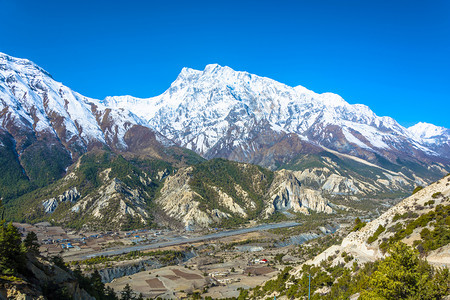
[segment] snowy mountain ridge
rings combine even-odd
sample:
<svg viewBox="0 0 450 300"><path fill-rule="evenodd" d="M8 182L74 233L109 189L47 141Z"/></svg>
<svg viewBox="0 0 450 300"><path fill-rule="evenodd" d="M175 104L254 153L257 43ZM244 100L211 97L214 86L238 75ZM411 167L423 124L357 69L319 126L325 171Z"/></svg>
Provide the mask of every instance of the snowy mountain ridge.
<svg viewBox="0 0 450 300"><path fill-rule="evenodd" d="M203 71L184 68L169 88L160 96L144 99L128 96L114 96L99 100L83 96L53 79L48 72L26 59L15 58L0 53L0 133L5 132L14 138L19 159L29 145L39 141L42 146L49 147L49 139L56 144L60 144L74 159L94 147L106 145L116 150L160 157L165 154L155 148L178 145L192 150L208 159L218 157L257 164L276 170L307 154L319 155L324 151L351 155L380 166L380 156L397 165L397 159L413 160L428 169L427 164L437 162L440 173L444 172L450 161L449 130L432 125L417 125L407 129L389 117L379 117L365 105L347 103L341 96L331 93L318 94L301 86L291 87L266 77L262 77L213 64L207 65Z"/></svg>
<svg viewBox="0 0 450 300"><path fill-rule="evenodd" d="M234 140L227 142L225 147L238 147L250 142L251 131L262 123L267 123L271 131L296 134L303 140L342 152L358 155L352 148L356 147L381 154L385 151L405 152L405 144L410 155L417 151L434 156L439 155L434 147L428 147L439 142L433 139L425 138L418 133L417 127L408 129L402 126L390 117L379 117L365 105L348 103L338 95L331 93L318 94L301 86L291 87L271 79L233 70L229 68L213 64L206 66L203 71L184 68L168 90L159 96L146 99L124 96L108 97L102 101L107 106L128 109L149 123L155 129L182 146L193 150L206 157L215 157L210 151L225 138ZM448 142L449 133L444 128L443 133Z"/></svg>
<svg viewBox="0 0 450 300"><path fill-rule="evenodd" d="M428 143L435 144L442 142L448 141L450 134L450 129L449 129L424 122L420 122L408 128L409 131L417 140L422 139Z"/></svg>
<svg viewBox="0 0 450 300"><path fill-rule="evenodd" d="M149 125L130 111L119 109L111 109L103 105L101 101L81 95L61 83L54 80L49 73L27 59L19 59L0 53L0 109L2 113L0 126L5 129L12 126L21 126L33 131L49 134L67 144L76 143L80 147L86 150L90 142L99 142L103 144L114 143L116 147L126 150L127 146L124 140L125 133L134 125L149 127ZM108 119L112 120L112 126L102 126L102 122ZM165 139L157 134L158 139L165 143L170 143Z"/></svg>

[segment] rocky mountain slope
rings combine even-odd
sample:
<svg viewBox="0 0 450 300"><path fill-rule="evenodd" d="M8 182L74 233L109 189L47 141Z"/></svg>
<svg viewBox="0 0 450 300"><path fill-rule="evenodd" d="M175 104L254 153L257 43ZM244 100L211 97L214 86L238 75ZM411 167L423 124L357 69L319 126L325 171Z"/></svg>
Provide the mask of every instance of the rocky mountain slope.
<svg viewBox="0 0 450 300"><path fill-rule="evenodd" d="M276 276L260 285L248 290L242 290L239 296L249 299L262 299L275 297L279 299L306 299L310 295L312 299L448 299L450 292L449 286L450 244L450 173L436 182L424 188L420 187L416 188L412 195L389 209L380 216L367 224L359 219L347 229L342 228L330 236L328 242L341 240L341 244L332 246L313 258L299 265L286 267ZM320 241L298 247L289 253L308 257L317 248L322 250L327 243L324 239L325 245L321 245ZM341 235L351 231L342 240Z"/></svg>
<svg viewBox="0 0 450 300"><path fill-rule="evenodd" d="M205 163L179 170L176 174L169 176L160 192L161 196L156 201L170 216L180 220L188 227L198 226L207 227L211 224L220 224L224 226L238 224L244 220L248 220L268 218L274 213L287 211L304 213L308 214L310 210L318 212L333 213L328 201L319 191L313 190L302 185L293 172L284 170L273 172L254 165L246 164L214 159Z"/></svg>
<svg viewBox="0 0 450 300"><path fill-rule="evenodd" d="M318 264L327 257L334 257L334 264L341 263L351 266L354 261L361 263L374 261L384 257L388 247L399 240L419 250L427 261L438 266L450 266L450 230L449 225L450 199L450 177L449 175L416 192L388 210L379 217L358 230L351 233L342 241L341 245L332 246L306 264ZM353 259L345 261L343 256L334 254L346 252Z"/></svg>
<svg viewBox="0 0 450 300"><path fill-rule="evenodd" d="M81 157L71 171L63 178L45 187L26 194L5 204L7 218L22 221L29 221L48 220L74 228L110 229L146 227L157 226L154 219L157 215L154 200L156 192L162 185L163 179L174 171L172 165L164 161L150 160L128 161L124 157L109 151L92 151Z"/></svg>
<svg viewBox="0 0 450 300"><path fill-rule="evenodd" d="M337 172L336 166L325 160L327 167L319 168L308 168L303 171L282 170L273 171L254 165L229 161L222 159L214 159L187 167L177 168L165 161L152 159L126 158L113 152L97 150L84 154L63 178L45 187L38 189L6 203L6 216L10 219L27 222L47 220L73 227L121 229L148 226L182 226L190 229L208 227L214 224L218 226L234 226L250 220L264 220L278 214L321 212L333 214L334 200L343 198L357 200L361 198L373 197L382 191L408 191L414 183L405 176L386 171L380 172L378 168L367 167L367 172L372 171L380 179L369 182L359 178L350 170L341 169Z"/></svg>
<svg viewBox="0 0 450 300"><path fill-rule="evenodd" d="M48 220L71 227L97 229L125 229L156 226L185 227L191 229L207 227L213 224L220 226L233 226L252 220L263 220L275 214L287 211L307 214L311 211L333 213L327 198L319 192L301 184L294 172L283 170L275 172L253 165L216 159L192 166L176 170L167 162L151 160L128 160L111 152L99 151L82 156L72 171L63 178L50 185L27 194L15 200L5 203L7 218L29 222Z"/></svg>
<svg viewBox="0 0 450 300"><path fill-rule="evenodd" d="M211 226L234 226L252 220L260 220L290 216L294 213L308 214L312 212L333 213L336 206L333 202L338 199L348 199L340 204L351 205L351 200L361 201L365 198L372 198L382 191L407 191L413 183L405 176L384 171L376 174L380 179L369 182L353 177L351 171L339 173L332 164L322 168L309 168L302 171L283 170L273 171L254 165L234 162L222 159L214 159L183 168L174 168L172 164L159 160L127 159L110 151L91 151L81 157L63 178L50 185L26 194L6 203L6 215L10 219L26 222L33 222L47 220L73 227L122 229L162 225L198 229ZM367 165L368 172L373 170ZM381 175L389 179L381 179Z"/></svg>

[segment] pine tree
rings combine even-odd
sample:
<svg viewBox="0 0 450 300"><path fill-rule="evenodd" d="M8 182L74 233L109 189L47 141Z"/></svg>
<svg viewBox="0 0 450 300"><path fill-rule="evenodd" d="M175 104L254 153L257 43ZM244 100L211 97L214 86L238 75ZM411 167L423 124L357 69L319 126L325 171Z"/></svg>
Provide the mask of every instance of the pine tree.
<svg viewBox="0 0 450 300"><path fill-rule="evenodd" d="M134 300L136 298L134 293L129 284L127 283L124 288L121 292L121 300Z"/></svg>
<svg viewBox="0 0 450 300"><path fill-rule="evenodd" d="M108 286L108 287L105 288L105 299L110 300L118 300L118 298L115 293L114 289Z"/></svg>
<svg viewBox="0 0 450 300"><path fill-rule="evenodd" d="M39 246L38 239L36 233L31 231L32 232L29 232L24 240L24 245L26 249L30 252L34 254L38 254L39 252Z"/></svg>
<svg viewBox="0 0 450 300"><path fill-rule="evenodd" d="M90 278L90 282L96 294L100 296L105 294L105 285L102 281L101 276L98 271L99 270L95 270L92 274Z"/></svg>
<svg viewBox="0 0 450 300"><path fill-rule="evenodd" d="M25 252L22 246L21 236L17 228L10 223L5 226L5 221L0 221L0 273L7 274L13 274L21 270L25 264Z"/></svg>
<svg viewBox="0 0 450 300"><path fill-rule="evenodd" d="M2 201L2 198L0 198L0 221L3 221L4 217L4 209Z"/></svg>

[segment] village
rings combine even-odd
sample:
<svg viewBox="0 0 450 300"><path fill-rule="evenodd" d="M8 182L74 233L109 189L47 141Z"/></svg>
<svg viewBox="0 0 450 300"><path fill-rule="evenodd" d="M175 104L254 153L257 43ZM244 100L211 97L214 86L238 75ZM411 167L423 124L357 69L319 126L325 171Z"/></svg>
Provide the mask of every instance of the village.
<svg viewBox="0 0 450 300"><path fill-rule="evenodd" d="M53 226L47 222L41 222L33 225L24 223L13 223L19 230L24 237L28 232L36 233L40 247L40 253L44 256L52 256L60 254L64 257L84 253L94 253L97 251L105 249L118 248L129 245L146 244L167 241L169 236L173 237L174 233L170 235L168 230L157 230L143 229L127 231L115 231L97 232L77 231L69 229L65 229L59 226Z"/></svg>
<svg viewBox="0 0 450 300"><path fill-rule="evenodd" d="M15 223L23 237L29 232L35 232L39 241L41 255L49 257L61 255L66 263L74 266L78 265L86 272L99 271L105 284L120 292L128 283L135 292L150 298L178 299L187 297L195 293L201 293L204 297L221 298L237 297L242 288L248 289L261 284L272 278L287 266L296 264L305 260L305 256L296 251L301 243L307 250L309 246L308 240L313 241L321 236L325 237L335 231L319 226L314 233L304 231L299 223L257 225L253 227L230 230L211 229L203 232L146 229L123 231L107 231L103 232L81 231L54 226L46 221L34 225ZM174 261L162 262L159 256L150 253L176 253L184 254ZM135 257L125 256L131 251L142 253Z"/></svg>

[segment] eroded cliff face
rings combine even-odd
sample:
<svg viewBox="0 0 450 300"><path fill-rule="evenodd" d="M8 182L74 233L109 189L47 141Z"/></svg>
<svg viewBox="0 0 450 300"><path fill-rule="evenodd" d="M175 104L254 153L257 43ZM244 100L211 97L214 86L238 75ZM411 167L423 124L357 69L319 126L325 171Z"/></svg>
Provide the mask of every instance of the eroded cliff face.
<svg viewBox="0 0 450 300"><path fill-rule="evenodd" d="M144 192L137 189L132 189L120 180L116 178L112 178L99 188L96 193L92 193L81 199L70 209L73 214L81 213L86 220L86 226L93 227L103 224L110 224L107 226L120 227L126 220L128 215L145 225L150 216L144 196Z"/></svg>
<svg viewBox="0 0 450 300"><path fill-rule="evenodd" d="M269 193L270 198L265 212L266 218L277 211L283 211L291 209L295 212L299 212L307 214L309 213L309 209L319 212L331 213L333 212L332 208L328 205L328 200L323 197L321 191L311 189L303 186L298 178L297 179L298 172L284 170L275 172L274 180L270 188Z"/></svg>
<svg viewBox="0 0 450 300"><path fill-rule="evenodd" d="M180 170L174 175L167 177L163 187L160 192L160 196L156 201L169 216L181 221L186 227L198 225L202 227L206 227L213 222L219 222L223 218L228 218L232 216L218 209L211 209L206 206L201 207L200 199L204 199L197 193L193 191L189 183L192 178L193 167L189 167ZM232 205L234 204L231 198L231 204L229 197L224 201Z"/></svg>
<svg viewBox="0 0 450 300"><path fill-rule="evenodd" d="M56 197L55 197L42 201L42 204L46 213L50 213L54 212L58 205L60 203L68 201L74 203L80 197L80 193L78 192L76 187L74 187L67 190L61 194Z"/></svg>
<svg viewBox="0 0 450 300"><path fill-rule="evenodd" d="M215 192L214 199L207 199L194 191L190 183L193 177L193 166L185 169L180 169L177 173L167 178L160 192L160 196L156 201L169 216L178 219L186 226L193 226L198 225L204 228L213 223L220 223L221 220L229 218L246 218L256 211L257 205L248 194L254 191L247 191L238 183L234 181L234 193L226 193L221 186L210 186L211 190ZM328 204L328 200L322 196L321 192L309 188L303 187L293 171L282 170L273 173L274 179L268 189L259 191L263 202L263 208L256 217L266 218L278 211L290 210L307 214L311 210L328 213L333 213L332 209Z"/></svg>

